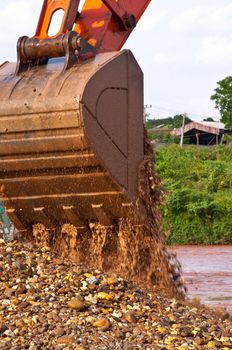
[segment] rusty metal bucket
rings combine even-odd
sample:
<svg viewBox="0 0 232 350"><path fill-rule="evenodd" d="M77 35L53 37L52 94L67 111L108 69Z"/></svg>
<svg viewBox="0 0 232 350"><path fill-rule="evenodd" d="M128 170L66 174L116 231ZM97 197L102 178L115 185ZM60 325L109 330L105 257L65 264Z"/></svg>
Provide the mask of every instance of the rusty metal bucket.
<svg viewBox="0 0 232 350"><path fill-rule="evenodd" d="M78 227L85 227L91 222L97 221L104 225L110 225L116 219L126 216L130 205L135 206L138 196L138 179L139 167L144 157L143 112L143 75L131 52L125 50L121 52L101 54L92 59L82 62L62 74L62 60L54 60L44 66L35 67L19 76L15 75L15 64L6 62L0 68L0 184L5 186L3 200L11 219L20 230L25 230L35 223L41 222L48 228L53 228L68 221Z"/></svg>

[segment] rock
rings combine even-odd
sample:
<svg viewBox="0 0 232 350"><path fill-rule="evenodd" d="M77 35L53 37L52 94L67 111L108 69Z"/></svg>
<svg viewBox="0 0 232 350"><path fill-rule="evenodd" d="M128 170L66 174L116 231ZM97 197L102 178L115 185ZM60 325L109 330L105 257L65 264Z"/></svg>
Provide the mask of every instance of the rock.
<svg viewBox="0 0 232 350"><path fill-rule="evenodd" d="M96 276L92 276L88 278L87 277L86 282L89 284L97 284L99 282L98 278L94 277Z"/></svg>
<svg viewBox="0 0 232 350"><path fill-rule="evenodd" d="M16 294L19 295L27 293L27 289L25 284L21 282L22 283L19 283L17 288L16 290Z"/></svg>
<svg viewBox="0 0 232 350"><path fill-rule="evenodd" d="M111 325L110 321L106 318L100 318L94 322L93 325L99 329L99 330L104 331L108 330L109 329Z"/></svg>
<svg viewBox="0 0 232 350"><path fill-rule="evenodd" d="M16 327L21 328L25 327L25 324L23 320L19 319L17 321L16 319L15 325L16 323Z"/></svg>
<svg viewBox="0 0 232 350"><path fill-rule="evenodd" d="M63 327L61 326L56 327L53 331L53 334L57 337L62 337L64 335L65 331Z"/></svg>
<svg viewBox="0 0 232 350"><path fill-rule="evenodd" d="M8 298L12 298L10 297L14 294L14 290L11 288L6 288L4 292L4 295Z"/></svg>
<svg viewBox="0 0 232 350"><path fill-rule="evenodd" d="M56 345L54 348L54 350L63 350L64 349L64 345Z"/></svg>
<svg viewBox="0 0 232 350"><path fill-rule="evenodd" d="M133 324L137 323L137 318L134 312L127 312L124 316L125 320L130 323Z"/></svg>
<svg viewBox="0 0 232 350"><path fill-rule="evenodd" d="M22 303L19 302L17 306L18 310L23 310L29 306L31 304L29 302L25 301L21 302Z"/></svg>
<svg viewBox="0 0 232 350"><path fill-rule="evenodd" d="M28 268L26 264L23 263L20 259L16 259L14 263L14 266L21 272L27 271L27 267Z"/></svg>
<svg viewBox="0 0 232 350"><path fill-rule="evenodd" d="M0 335L5 332L8 328L5 324L1 323L0 324Z"/></svg>
<svg viewBox="0 0 232 350"><path fill-rule="evenodd" d="M97 299L102 300L111 300L115 297L114 296L113 294L109 294L104 292L99 292L97 295Z"/></svg>
<svg viewBox="0 0 232 350"><path fill-rule="evenodd" d="M38 347L36 345L32 344L31 344L29 348L29 350L38 350Z"/></svg>
<svg viewBox="0 0 232 350"><path fill-rule="evenodd" d="M75 341L74 337L69 335L66 335L59 337L56 342L57 344L72 345Z"/></svg>
<svg viewBox="0 0 232 350"><path fill-rule="evenodd" d="M93 324L95 324L93 323L97 320L92 316L87 316L86 318L86 322Z"/></svg>
<svg viewBox="0 0 232 350"><path fill-rule="evenodd" d="M55 321L59 320L59 318L56 312L52 311L53 312L49 312L47 315L47 318L50 319L55 320Z"/></svg>
<svg viewBox="0 0 232 350"><path fill-rule="evenodd" d="M72 298L69 302L67 306L71 309L74 309L78 311L82 311L86 310L89 306L88 305L85 301L79 300L81 299Z"/></svg>
<svg viewBox="0 0 232 350"><path fill-rule="evenodd" d="M97 289L97 285L95 284L89 284L88 287L91 291L93 291Z"/></svg>
<svg viewBox="0 0 232 350"><path fill-rule="evenodd" d="M106 280L106 284L111 285L109 286L114 286L118 284L118 279L114 276L112 277L108 277Z"/></svg>
<svg viewBox="0 0 232 350"><path fill-rule="evenodd" d="M184 343L178 347L178 350L189 350L189 345L186 343Z"/></svg>

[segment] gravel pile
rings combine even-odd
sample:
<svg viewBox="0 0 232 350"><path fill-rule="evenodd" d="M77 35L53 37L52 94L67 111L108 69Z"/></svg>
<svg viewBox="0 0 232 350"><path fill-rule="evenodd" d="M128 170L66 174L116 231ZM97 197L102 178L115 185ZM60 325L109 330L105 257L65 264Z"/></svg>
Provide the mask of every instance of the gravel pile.
<svg viewBox="0 0 232 350"><path fill-rule="evenodd" d="M26 349L35 350L52 349L56 350L119 349L221 349L226 350L232 348L232 323L229 315L210 310L204 306L166 298L157 293L147 292L127 281L114 275L107 275L98 270L79 266L56 256L48 247L39 248L27 243L12 242L7 244L2 241L0 247L0 349L17 350Z"/></svg>

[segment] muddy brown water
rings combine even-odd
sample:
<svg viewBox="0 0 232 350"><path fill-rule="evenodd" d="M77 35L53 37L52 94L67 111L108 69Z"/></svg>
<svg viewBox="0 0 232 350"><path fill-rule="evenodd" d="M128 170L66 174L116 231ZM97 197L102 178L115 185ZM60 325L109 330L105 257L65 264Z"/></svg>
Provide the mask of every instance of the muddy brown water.
<svg viewBox="0 0 232 350"><path fill-rule="evenodd" d="M174 246L170 250L176 252L178 258L182 265L183 273L188 290L188 294L189 298L198 297L206 304L215 307L222 307L232 314L232 245L226 246Z"/></svg>

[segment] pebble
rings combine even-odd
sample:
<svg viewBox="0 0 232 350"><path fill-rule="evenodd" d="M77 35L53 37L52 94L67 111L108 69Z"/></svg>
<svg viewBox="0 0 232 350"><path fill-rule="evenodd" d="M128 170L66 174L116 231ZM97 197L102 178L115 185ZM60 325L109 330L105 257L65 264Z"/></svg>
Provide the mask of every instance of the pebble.
<svg viewBox="0 0 232 350"><path fill-rule="evenodd" d="M129 312L124 315L125 320L129 322L130 323L134 324L137 323L137 319L135 315L135 313L131 312Z"/></svg>
<svg viewBox="0 0 232 350"><path fill-rule="evenodd" d="M57 344L61 344L68 345L72 344L76 341L75 340L73 336L62 336L57 339Z"/></svg>
<svg viewBox="0 0 232 350"><path fill-rule="evenodd" d="M88 306L87 303L79 299L73 298L69 301L68 306L69 308L74 309L79 311L83 311L84 310L89 307Z"/></svg>
<svg viewBox="0 0 232 350"><path fill-rule="evenodd" d="M109 329L111 325L110 321L106 318L100 318L94 322L93 325L103 331L105 331Z"/></svg>
<svg viewBox="0 0 232 350"><path fill-rule="evenodd" d="M210 309L199 302L193 301L170 299L166 297L161 293L143 290L134 284L119 277L105 274L99 270L76 266L66 260L62 260L46 248L41 248L16 242L1 244L0 268L0 349L7 350L93 350L97 349L116 350L135 350L139 349L152 350L208 350L232 350L232 317L227 313L222 311Z"/></svg>

